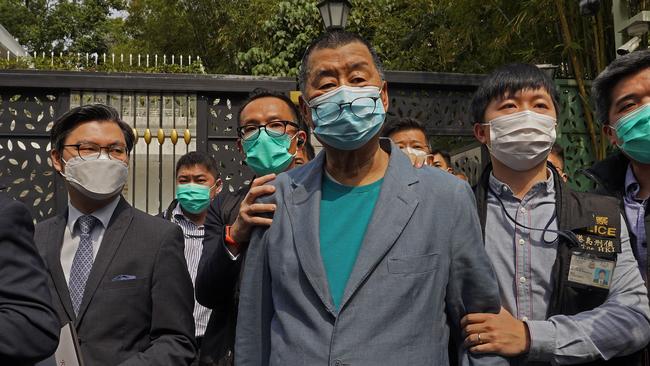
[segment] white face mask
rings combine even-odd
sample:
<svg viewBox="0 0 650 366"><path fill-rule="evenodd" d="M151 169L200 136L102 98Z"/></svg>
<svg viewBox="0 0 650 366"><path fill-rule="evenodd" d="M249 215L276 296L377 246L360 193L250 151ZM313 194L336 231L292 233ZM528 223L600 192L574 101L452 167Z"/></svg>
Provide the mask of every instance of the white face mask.
<svg viewBox="0 0 650 366"><path fill-rule="evenodd" d="M65 173L61 172L61 175L78 191L88 198L95 200L103 200L114 196L120 192L126 183L128 176L128 167L126 163L120 160L110 159L106 155L101 155L99 159L91 160L84 160L78 157L66 161L62 159L65 164Z"/></svg>
<svg viewBox="0 0 650 366"><path fill-rule="evenodd" d="M407 146L400 149L401 151L408 155L414 165L417 166L430 165L429 159L433 156L424 151Z"/></svg>
<svg viewBox="0 0 650 366"><path fill-rule="evenodd" d="M402 151L407 154L414 155L418 157L424 157L428 156L427 152L407 146L408 147L401 148Z"/></svg>
<svg viewBox="0 0 650 366"><path fill-rule="evenodd" d="M526 171L546 160L556 139L556 119L549 116L537 113L529 110L524 111L495 118L487 123L490 127L490 142L487 146L492 156L510 168L517 171Z"/></svg>

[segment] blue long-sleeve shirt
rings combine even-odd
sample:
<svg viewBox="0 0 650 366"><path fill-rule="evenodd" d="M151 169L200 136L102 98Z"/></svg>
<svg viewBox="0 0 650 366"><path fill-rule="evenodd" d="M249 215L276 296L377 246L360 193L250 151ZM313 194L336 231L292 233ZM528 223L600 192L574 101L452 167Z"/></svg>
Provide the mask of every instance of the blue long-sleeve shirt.
<svg viewBox="0 0 650 366"><path fill-rule="evenodd" d="M546 317L553 286L551 274L557 251L557 235L551 232L531 231L514 224L505 214L495 195L489 192L488 199L485 239L486 250L493 264L499 284L502 305L514 316L527 323L531 339L530 349L525 362L546 362L554 364L571 364L587 362L601 357L607 359L632 353L643 347L650 339L650 311L646 290L630 247L629 236L625 225L621 225L621 240L622 252L618 255L607 300L597 308L571 316L561 315ZM547 224L550 230L557 230L557 221L553 216L555 208L555 193L552 174L546 181L536 184L521 200L515 197L511 189L491 175L489 185L500 198L508 212L519 224L534 228L544 228Z"/></svg>
<svg viewBox="0 0 650 366"><path fill-rule="evenodd" d="M625 180L625 189L624 204L626 217L628 221L631 232L636 238L636 245L632 249L638 262L642 277L645 276L647 265L647 241L645 227L645 214L648 203L648 199L640 199L638 196L640 190L640 186L635 176L631 165L628 165Z"/></svg>

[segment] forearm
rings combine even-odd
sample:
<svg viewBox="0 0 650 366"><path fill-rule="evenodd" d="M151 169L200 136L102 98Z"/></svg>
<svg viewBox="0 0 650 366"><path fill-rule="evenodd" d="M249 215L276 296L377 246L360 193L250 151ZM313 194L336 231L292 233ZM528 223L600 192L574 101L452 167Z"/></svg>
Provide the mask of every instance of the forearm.
<svg viewBox="0 0 650 366"><path fill-rule="evenodd" d="M195 292L197 301L202 305L212 309L225 307L231 305L235 290L235 285L238 279L240 273L242 260L242 253L234 260L227 250L222 235L215 235L209 242L205 241L203 251L197 272L195 284Z"/></svg>
<svg viewBox="0 0 650 366"><path fill-rule="evenodd" d="M250 241L255 244L249 248L246 260L239 298L239 307L236 334L235 358L239 365L268 365L268 360L270 353L270 325L273 314L273 303L271 297L271 282L266 253L266 244L263 238L264 229L254 230Z"/></svg>
<svg viewBox="0 0 650 366"><path fill-rule="evenodd" d="M0 258L0 358L11 358L13 363L43 359L53 353L57 346L60 329L59 319L52 307L50 295L47 285L47 275L44 264L33 242L33 229L31 217L24 206L15 202L5 205L0 217L0 247L2 251Z"/></svg>
<svg viewBox="0 0 650 366"><path fill-rule="evenodd" d="M533 360L552 360L558 364L570 364L602 358L607 360L616 357L628 355L644 347L650 339L650 309L648 305L647 291L639 272L625 233L621 252L618 256L617 263L607 300L601 305L593 309L570 316L560 315L554 316L545 321L528 321L531 338L531 349L528 357Z"/></svg>
<svg viewBox="0 0 650 366"><path fill-rule="evenodd" d="M494 354L473 354L463 347L462 331L460 328L461 318L470 313L498 313L501 307L496 277L484 249L480 227L472 195L468 187L461 187L459 194L459 202L464 203L457 208L455 220L458 224L454 230L451 246L451 263L447 299L447 310L452 327L457 328L451 333L461 337L455 340L459 347L459 364L464 365L508 365L509 361L504 357Z"/></svg>
<svg viewBox="0 0 650 366"><path fill-rule="evenodd" d="M468 313L498 313L501 308L500 296L495 273L485 251L480 227L472 193L468 186L459 184L459 192L457 192L457 206L454 218L456 225L451 236L450 251L451 259L448 289L448 308L457 319L453 319L458 327L462 317Z"/></svg>
<svg viewBox="0 0 650 366"><path fill-rule="evenodd" d="M0 308L0 353L0 360L8 358L18 363L43 359L54 353L58 343L59 331L59 325L55 315L51 309L33 304L20 304L6 304Z"/></svg>
<svg viewBox="0 0 650 366"><path fill-rule="evenodd" d="M635 310L611 304L572 316L557 315L545 321L527 321L531 339L531 346L527 357L532 361L552 361L556 364L571 364L587 362L598 359L608 359L633 353L646 345L650 336L650 329L647 318Z"/></svg>
<svg viewBox="0 0 650 366"><path fill-rule="evenodd" d="M185 336L180 335L169 335L161 337L152 342L151 346L144 351L134 355L117 366L139 366L162 365L191 365L195 357L193 342Z"/></svg>

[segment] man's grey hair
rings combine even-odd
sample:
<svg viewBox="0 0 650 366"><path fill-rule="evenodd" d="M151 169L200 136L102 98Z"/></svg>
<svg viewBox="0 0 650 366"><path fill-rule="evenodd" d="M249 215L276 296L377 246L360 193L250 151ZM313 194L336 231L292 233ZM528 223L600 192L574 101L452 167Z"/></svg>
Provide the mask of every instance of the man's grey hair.
<svg viewBox="0 0 650 366"><path fill-rule="evenodd" d="M300 91L304 94L306 90L306 83L310 73L309 66L309 59L313 51L321 49L334 49L342 47L351 43L358 42L366 46L371 54L374 64L382 80L384 80L384 73L381 61L376 51L366 39L355 33L349 32L342 30L335 30L326 32L310 44L303 55L299 71L298 79Z"/></svg>
<svg viewBox="0 0 650 366"><path fill-rule="evenodd" d="M612 102L612 91L621 80L631 75L633 75L647 68L650 68L650 50L640 50L625 55L615 60L607 66L607 68L601 72L593 82L591 92L593 100L595 104L597 121L603 124L607 124L614 121L609 121L609 112Z"/></svg>

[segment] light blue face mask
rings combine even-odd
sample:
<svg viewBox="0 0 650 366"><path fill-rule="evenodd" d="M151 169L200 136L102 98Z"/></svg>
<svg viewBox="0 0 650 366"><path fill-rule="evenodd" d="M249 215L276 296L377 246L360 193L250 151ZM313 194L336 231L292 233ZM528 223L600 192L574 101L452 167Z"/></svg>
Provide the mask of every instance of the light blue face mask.
<svg viewBox="0 0 650 366"><path fill-rule="evenodd" d="M614 127L618 138L622 143L619 147L631 158L643 164L650 164L650 104L646 104L641 107L636 109L620 118Z"/></svg>
<svg viewBox="0 0 650 366"><path fill-rule="evenodd" d="M385 119L385 112L380 94L380 90L377 86L352 87L344 85L313 99L309 102L313 122L315 126L314 133L323 143L340 150L356 150L364 145L379 133Z"/></svg>

